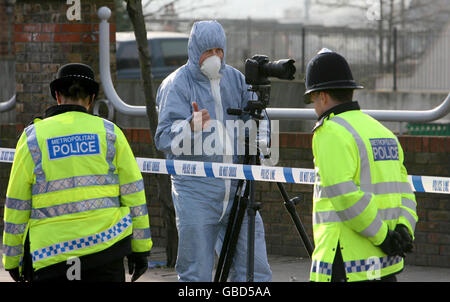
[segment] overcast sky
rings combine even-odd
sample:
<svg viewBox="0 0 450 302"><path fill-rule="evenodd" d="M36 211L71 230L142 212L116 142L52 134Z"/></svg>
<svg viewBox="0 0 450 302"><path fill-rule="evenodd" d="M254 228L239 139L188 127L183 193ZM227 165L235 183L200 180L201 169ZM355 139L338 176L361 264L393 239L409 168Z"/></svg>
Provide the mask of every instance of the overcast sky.
<svg viewBox="0 0 450 302"><path fill-rule="evenodd" d="M284 10L292 7L297 8L303 7L303 0L194 0L178 0L176 3L176 10L189 10L181 16L196 18L212 17L239 18L245 18L249 17L254 18L279 18L283 16L283 12ZM170 0L153 0L148 8L154 9L155 7L159 7L163 3L173 2Z"/></svg>
<svg viewBox="0 0 450 302"><path fill-rule="evenodd" d="M331 9L326 7L313 5L315 0L194 0L176 0L175 4L175 8L181 18L205 19L222 18L247 18L258 19L262 18L275 19L282 21L319 24L328 26L339 25L343 26L347 25L351 26L356 24L362 26L368 24L360 24L369 22L365 15L365 10L340 7ZM153 0L146 10L154 11L163 4L172 2L174 0ZM311 3L310 12L310 18L309 22L305 22L304 14L305 10L305 1ZM375 0L351 0L349 1L364 5ZM287 20L284 17L287 11L291 11L291 19ZM334 1L330 0L321 0L324 1Z"/></svg>
<svg viewBox="0 0 450 302"><path fill-rule="evenodd" d="M203 14L210 12L218 16L223 15L229 18L282 18L284 10L294 8L298 9L303 6L303 0L229 0L221 1L209 0L207 1L194 1L199 3L201 2L206 4L209 2L222 2L222 5L219 4L215 7L199 10L198 11Z"/></svg>

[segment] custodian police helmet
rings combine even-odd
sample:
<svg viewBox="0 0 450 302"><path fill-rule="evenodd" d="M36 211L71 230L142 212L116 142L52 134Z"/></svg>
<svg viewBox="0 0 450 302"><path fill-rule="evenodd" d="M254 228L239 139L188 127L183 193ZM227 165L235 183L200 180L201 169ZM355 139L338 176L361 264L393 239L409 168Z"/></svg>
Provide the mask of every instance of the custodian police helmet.
<svg viewBox="0 0 450 302"><path fill-rule="evenodd" d="M349 66L345 58L339 54L328 49L324 48L315 56L311 59L307 66L305 84L306 88L304 101L308 104L312 102L309 96L311 92L324 90L327 89L341 89L345 88L350 89L360 89L364 87L357 84L354 80Z"/></svg>
<svg viewBox="0 0 450 302"><path fill-rule="evenodd" d="M91 95L93 94L98 95L99 85L95 80L94 76L94 72L91 67L85 64L77 63L71 63L60 67L57 73L56 79L50 83L50 87L51 93L54 99L56 99L55 91L72 84L73 80L79 80L82 84L87 90L87 92Z"/></svg>

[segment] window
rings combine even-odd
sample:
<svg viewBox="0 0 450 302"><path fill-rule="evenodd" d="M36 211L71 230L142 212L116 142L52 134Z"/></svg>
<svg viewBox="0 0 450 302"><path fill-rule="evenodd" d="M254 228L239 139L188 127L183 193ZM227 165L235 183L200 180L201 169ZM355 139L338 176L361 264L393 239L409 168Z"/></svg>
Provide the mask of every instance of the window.
<svg viewBox="0 0 450 302"><path fill-rule="evenodd" d="M136 43L134 42L125 42L127 43L122 43L120 46L120 52L118 53L117 60L117 69L128 69L139 68L139 58Z"/></svg>
<svg viewBox="0 0 450 302"><path fill-rule="evenodd" d="M176 40L161 40L160 44L161 50L163 57L165 67L166 66L180 66L186 63L188 59L187 50L188 39L178 39Z"/></svg>

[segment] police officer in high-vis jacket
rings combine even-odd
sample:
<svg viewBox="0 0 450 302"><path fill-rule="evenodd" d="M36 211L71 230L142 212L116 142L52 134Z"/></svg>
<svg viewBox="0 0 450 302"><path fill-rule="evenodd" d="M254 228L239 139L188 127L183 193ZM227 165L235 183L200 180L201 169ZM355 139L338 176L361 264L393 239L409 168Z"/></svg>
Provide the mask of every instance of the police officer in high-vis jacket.
<svg viewBox="0 0 450 302"><path fill-rule="evenodd" d="M86 113L98 93L99 85L94 79L94 72L88 65L75 63L62 66L57 73L57 77L50 85L51 94L57 101L58 105L48 108L43 119L37 119L24 130L18 142L8 185L4 215L3 253L3 265L15 281L59 281L70 280L93 281L125 281L124 257L128 256L128 265L133 282L147 270L147 258L152 246L143 180L132 151L122 131L112 122Z"/></svg>
<svg viewBox="0 0 450 302"><path fill-rule="evenodd" d="M312 258L310 277L311 281L326 282L344 282L376 280L387 281L396 281L395 275L403 269L405 253L411 252L415 226L418 219L416 212L416 200L407 179L407 172L403 164L404 156L401 146L396 136L376 120L361 111L357 102L353 100L353 90L363 88L355 82L348 64L344 57L327 49L323 49L307 64L305 102L312 103L319 118L315 127L312 144L316 176L313 201L313 228L315 248Z"/></svg>

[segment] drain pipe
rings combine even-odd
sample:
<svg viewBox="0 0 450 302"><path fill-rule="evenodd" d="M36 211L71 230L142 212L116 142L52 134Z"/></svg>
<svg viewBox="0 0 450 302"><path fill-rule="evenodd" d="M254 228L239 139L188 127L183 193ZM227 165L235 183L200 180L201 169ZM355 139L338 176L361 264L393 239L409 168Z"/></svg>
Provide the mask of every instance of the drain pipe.
<svg viewBox="0 0 450 302"><path fill-rule="evenodd" d="M0 112L5 112L10 110L14 108L15 106L16 99L16 95L14 93L14 96L9 99L9 100L5 102L1 102L0 105Z"/></svg>
<svg viewBox="0 0 450 302"><path fill-rule="evenodd" d="M120 98L115 89L111 78L110 65L110 46L109 48L110 36L109 24L107 21L111 15L111 10L107 7L103 6L98 11L98 15L101 20L99 27L99 52L100 76L106 97L112 104L117 111L126 115L135 116L146 116L146 106L133 106L126 103Z"/></svg>
<svg viewBox="0 0 450 302"><path fill-rule="evenodd" d="M130 105L121 100L114 88L111 78L110 68L109 33L109 24L107 20L111 17L111 10L105 6L98 9L98 15L101 20L99 28L100 28L99 46L100 52L100 75L105 94L116 110L126 115L137 116L146 116L146 106L136 106ZM432 121L442 118L450 112L450 92L442 104L430 110L421 111L395 110L361 110L379 121L427 122ZM313 120L318 119L314 109L272 108L267 108L267 113L271 119L294 119Z"/></svg>

